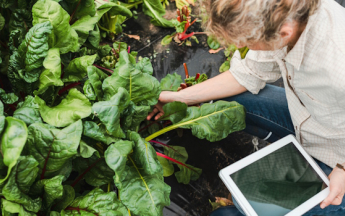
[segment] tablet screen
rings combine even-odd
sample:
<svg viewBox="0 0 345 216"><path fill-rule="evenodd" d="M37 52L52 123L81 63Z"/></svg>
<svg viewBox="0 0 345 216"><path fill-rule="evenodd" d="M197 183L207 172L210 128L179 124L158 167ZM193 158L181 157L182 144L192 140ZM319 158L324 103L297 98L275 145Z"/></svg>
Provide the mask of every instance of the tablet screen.
<svg viewBox="0 0 345 216"><path fill-rule="evenodd" d="M292 142L283 147L262 158L234 173L230 175L243 194L255 211L260 216L282 216L288 213L324 189L324 182L310 165L308 162L295 146Z"/></svg>

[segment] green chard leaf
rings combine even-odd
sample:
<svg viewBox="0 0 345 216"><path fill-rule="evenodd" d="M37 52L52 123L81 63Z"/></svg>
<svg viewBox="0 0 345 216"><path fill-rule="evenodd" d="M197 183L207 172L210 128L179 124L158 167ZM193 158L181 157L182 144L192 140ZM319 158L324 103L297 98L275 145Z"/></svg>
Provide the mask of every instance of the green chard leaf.
<svg viewBox="0 0 345 216"><path fill-rule="evenodd" d="M230 60L228 59L220 66L219 71L221 73L222 73L229 70L230 68Z"/></svg>
<svg viewBox="0 0 345 216"><path fill-rule="evenodd" d="M24 41L20 45L17 50L14 46L10 46L11 50L13 50L13 54L11 56L9 61L9 65L8 76L15 90L20 90L25 92L32 93L32 90L26 90L32 88L32 86L26 83L32 83L36 81L40 75L44 59L47 54L48 48L48 36L51 31L51 27L50 22L46 22L41 24L37 25L30 29L26 36Z"/></svg>
<svg viewBox="0 0 345 216"><path fill-rule="evenodd" d="M86 15L78 20L71 26L77 33L79 37L78 36L78 40L79 46L82 46L85 42L89 36L89 33L94 30L95 26L99 20L98 17L91 17L90 15Z"/></svg>
<svg viewBox="0 0 345 216"><path fill-rule="evenodd" d="M83 90L84 94L88 99L92 101L96 100L96 95L94 90L90 82L90 80L88 80L84 83Z"/></svg>
<svg viewBox="0 0 345 216"><path fill-rule="evenodd" d="M92 107L92 113L100 119L101 121L106 127L110 134L114 135L116 137L121 138L125 138L125 135L122 130L120 126L120 116L123 111L128 107L130 101L129 100L129 95L125 88L119 87L118 92L107 101L99 102L95 103Z"/></svg>
<svg viewBox="0 0 345 216"><path fill-rule="evenodd" d="M28 125L32 124L37 122L42 123L42 120L40 116L38 103L37 105L35 102L35 98L29 95L29 96L26 97L24 102L20 102L17 107L16 111L14 112L13 117L14 117L23 121Z"/></svg>
<svg viewBox="0 0 345 216"><path fill-rule="evenodd" d="M89 37L87 39L89 43L94 47L92 48L98 48L99 46L99 42L100 44L101 38L100 31L98 25L95 25L93 30L91 32L90 30Z"/></svg>
<svg viewBox="0 0 345 216"><path fill-rule="evenodd" d="M168 103L163 106L163 109L164 115L159 119L164 120L169 120L174 124L180 121L187 115L187 111L188 105L184 103L176 101L174 102Z"/></svg>
<svg viewBox="0 0 345 216"><path fill-rule="evenodd" d="M220 43L217 41L215 37L211 36L210 35L207 39L207 43L211 49L216 50L220 47Z"/></svg>
<svg viewBox="0 0 345 216"><path fill-rule="evenodd" d="M135 130L141 123L141 122L145 120L151 108L150 106L137 106L131 101L129 105L125 111L123 112L122 119L122 126L124 129L125 130Z"/></svg>
<svg viewBox="0 0 345 216"><path fill-rule="evenodd" d="M41 178L47 177L51 177L61 170L66 169L66 167L70 161L69 159L73 157L77 154L77 150L81 139L82 129L82 123L80 120L65 128L60 130L46 124L38 123L31 124L28 129L29 129L29 134L27 144L27 151L29 155L33 155L39 163L39 167L41 175ZM72 171L69 168L67 167L67 171Z"/></svg>
<svg viewBox="0 0 345 216"><path fill-rule="evenodd" d="M63 189L62 182L65 176L59 175L56 176L50 179L43 179L38 181L32 186L30 190L32 195L33 195L40 198L43 193L43 211L48 211L56 199L62 198L63 194Z"/></svg>
<svg viewBox="0 0 345 216"><path fill-rule="evenodd" d="M32 185L35 180L37 176L38 170L38 163L33 156L27 156L23 157L20 157L17 164L13 169L11 173L7 182L2 190L2 193L6 200L22 205L26 210L36 213L40 210L42 203L41 198L33 199L27 194L31 185Z"/></svg>
<svg viewBox="0 0 345 216"><path fill-rule="evenodd" d="M23 9L17 9L12 12L9 23L9 32L11 32L15 30L19 30L22 37L24 37L27 32L28 32L31 27L32 29L32 16L30 11Z"/></svg>
<svg viewBox="0 0 345 216"><path fill-rule="evenodd" d="M186 25L187 21L179 22L178 20L175 19L171 20L171 21L175 28L177 33L183 33L183 32L185 28L185 23Z"/></svg>
<svg viewBox="0 0 345 216"><path fill-rule="evenodd" d="M102 79L99 75L100 73L104 73L94 66L90 66L88 67L87 68L87 72L90 83L92 85L93 89L97 96L97 98L100 102L103 98L102 82L101 79Z"/></svg>
<svg viewBox="0 0 345 216"><path fill-rule="evenodd" d="M200 139L206 139L212 142L218 141L227 137L231 133L237 131L243 130L245 127L245 108L241 105L236 102L218 101L212 104L205 104L200 107L188 107L186 117L177 123L171 126L167 127L160 131L146 138L147 142L158 136L168 131L178 128L192 129L192 134Z"/></svg>
<svg viewBox="0 0 345 216"><path fill-rule="evenodd" d="M121 200L128 209L135 215L157 215L161 216L163 211L163 207L170 205L169 193L170 195L171 188L164 183L162 168L158 169L159 173L151 175L146 174L150 171L154 171L153 167L157 166L156 163L160 166L158 159L154 160L149 154L143 157L151 158L155 165L149 165L138 159L139 165L134 160L134 155L130 154L133 147L133 142L124 141L120 141L109 146L105 153L105 158L109 167L115 171L114 182L118 189L121 196ZM133 137L137 143L138 147L134 147L133 154L145 154L146 150L142 149L142 141L137 142L135 134L132 134ZM151 153L149 149L147 153ZM132 200L138 200L135 202ZM135 151L140 151L136 153Z"/></svg>
<svg viewBox="0 0 345 216"><path fill-rule="evenodd" d="M8 177L12 169L16 164L20 156L28 137L28 130L25 123L21 120L10 117L6 117L5 124L5 128L2 134L1 142L0 167L4 165L8 167L7 174L4 178L0 179L0 184L2 184Z"/></svg>
<svg viewBox="0 0 345 216"><path fill-rule="evenodd" d="M153 77L151 75L136 68L136 66L132 63L128 54L124 49L120 54L120 59L115 68L113 75L105 79L102 86L105 98L108 99L118 92L119 87L123 87L129 92L130 100L136 104L134 105L148 106L157 104L159 95L161 91L159 82Z"/></svg>
<svg viewBox="0 0 345 216"><path fill-rule="evenodd" d="M34 94L38 95L43 93L51 86L63 86L63 82L61 80L61 63L60 52L58 48L50 48L47 55L43 62L44 70L41 74L39 78L39 89L36 91L34 91Z"/></svg>
<svg viewBox="0 0 345 216"><path fill-rule="evenodd" d="M113 181L114 172L113 170L109 168L104 159L105 158L100 158L95 155L94 155L89 158L83 158L79 157L77 158L73 161L74 169L78 171L80 175L85 174L83 177L88 184L97 187L107 184Z"/></svg>
<svg viewBox="0 0 345 216"><path fill-rule="evenodd" d="M97 54L90 56L84 56L77 58L73 59L65 70L64 79L63 77L63 82L73 82L81 80L87 75L87 68L93 64L97 56Z"/></svg>
<svg viewBox="0 0 345 216"><path fill-rule="evenodd" d="M176 163L176 164L181 171L176 172L175 175L179 183L188 184L191 180L195 181L196 180L201 176L202 170L198 168L192 166L188 164L186 164L188 157L188 156L187 152L185 148L180 146L175 146L169 145L169 147L164 147L164 153L171 158L172 158L186 165L184 166ZM174 164L172 161L168 161L171 165Z"/></svg>
<svg viewBox="0 0 345 216"><path fill-rule="evenodd" d="M164 177L168 177L172 175L174 172L174 168L173 164L172 164L166 159L162 157L158 157L158 159L163 169L163 175Z"/></svg>
<svg viewBox="0 0 345 216"><path fill-rule="evenodd" d="M100 188L96 188L84 196L76 198L70 205L61 212L61 216L73 216L80 215L84 216L91 215L128 216L129 214L126 208L117 198L116 194L113 192L104 193Z"/></svg>
<svg viewBox="0 0 345 216"><path fill-rule="evenodd" d="M47 56L49 47L48 46L48 37L53 29L49 21L40 23L31 28L26 35L25 39L18 48L18 52L22 59L25 60L25 70L18 70L19 74L26 82L31 83L37 81L41 73L42 68L44 59Z"/></svg>
<svg viewBox="0 0 345 216"><path fill-rule="evenodd" d="M173 74L169 74L161 80L161 90L164 91L172 91L176 92L180 86L181 83L183 83L183 81L180 75L179 76L176 72Z"/></svg>
<svg viewBox="0 0 345 216"><path fill-rule="evenodd" d="M53 126L58 127L64 127L69 125L81 119L88 117L91 113L91 104L89 100L81 93L76 89L71 89L68 93L67 97L62 100L60 104L54 107L48 107L42 99L37 96L35 97L35 101L39 106L39 111L44 121Z"/></svg>
<svg viewBox="0 0 345 216"><path fill-rule="evenodd" d="M94 0L81 0L83 1L75 0L59 0L62 7L72 16L73 13L73 18L78 19L82 18L84 16L88 16L86 15L93 16L94 16L96 12L96 8L95 5Z"/></svg>
<svg viewBox="0 0 345 216"><path fill-rule="evenodd" d="M94 153L99 159L100 157L100 155L98 151L92 147L90 146L82 140L81 141L79 147L79 155L83 158L90 158Z"/></svg>
<svg viewBox="0 0 345 216"><path fill-rule="evenodd" d="M33 26L39 23L43 23L47 21L50 21L53 28L52 34L49 37L49 47L56 48L60 48L60 52L63 54L70 52L76 52L79 48L78 39L78 35L74 29L69 25L70 16L57 2L50 0L37 1L37 3L32 7L33 22Z"/></svg>
<svg viewBox="0 0 345 216"><path fill-rule="evenodd" d="M197 180L200 176L202 172L202 170L198 168L192 166L188 164L185 165L189 167L188 168L179 164L176 165L180 168L180 171L176 172L175 173L175 177L176 177L178 182L181 183L185 184L189 184L191 180L193 181Z"/></svg>
<svg viewBox="0 0 345 216"><path fill-rule="evenodd" d="M84 121L83 126L83 135L90 138L94 139L94 140L102 142L108 145L112 143L118 139L114 138L101 129L95 122L91 121Z"/></svg>
<svg viewBox="0 0 345 216"><path fill-rule="evenodd" d="M75 198L75 192L72 186L68 185L63 185L63 195L61 198L57 199L56 204L53 205L52 210L59 212L66 208L72 203Z"/></svg>
<svg viewBox="0 0 345 216"><path fill-rule="evenodd" d="M134 142L133 151L133 159L135 163L136 164L143 168L142 173L147 175L151 175L158 174L162 175L162 168L157 158L156 152L150 143L148 142L137 133L132 131L131 131L127 133L127 136L130 141Z"/></svg>
<svg viewBox="0 0 345 216"><path fill-rule="evenodd" d="M176 34L177 33L174 33L170 35L167 35L162 39L161 44L164 46L169 45Z"/></svg>
<svg viewBox="0 0 345 216"><path fill-rule="evenodd" d="M173 23L170 21L162 17L165 13L165 10L160 0L143 0L143 11L144 13L152 18L151 21L154 25L167 28L171 28L174 27Z"/></svg>
<svg viewBox="0 0 345 216"><path fill-rule="evenodd" d="M19 97L18 99L18 96L13 93L7 93L2 89L0 87L0 97L1 101L2 101L6 104L12 104L18 101Z"/></svg>
<svg viewBox="0 0 345 216"><path fill-rule="evenodd" d="M142 58L138 63L137 62L136 68L144 73L147 73L151 75L153 74L153 68L149 58L147 57Z"/></svg>
<svg viewBox="0 0 345 216"><path fill-rule="evenodd" d="M29 212L25 210L23 206L17 203L9 201L5 199L1 199L1 205L2 215L5 216L13 216L17 214L20 216L36 216L36 213Z"/></svg>

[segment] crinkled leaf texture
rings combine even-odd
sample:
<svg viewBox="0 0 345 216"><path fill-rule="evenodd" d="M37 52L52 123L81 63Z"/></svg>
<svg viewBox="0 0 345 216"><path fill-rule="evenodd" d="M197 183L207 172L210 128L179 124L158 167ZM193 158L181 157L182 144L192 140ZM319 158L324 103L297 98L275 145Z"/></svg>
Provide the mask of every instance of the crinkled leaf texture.
<svg viewBox="0 0 345 216"><path fill-rule="evenodd" d="M84 84L83 88L83 92L86 97L91 101L95 101L96 99L96 95L94 90L91 84L89 78Z"/></svg>
<svg viewBox="0 0 345 216"><path fill-rule="evenodd" d="M154 149L151 145L144 149L145 145L141 141L137 142L137 135L131 134L136 143L125 141L119 141L109 147L105 153L105 158L109 167L115 171L114 182L120 192L121 200L128 209L135 215L162 215L164 206L168 206L170 202L169 196L171 188L164 183L161 166L156 157L154 158L149 154L140 158L136 159L137 163L133 159L140 154L143 155L151 152L151 148ZM144 162L145 157L151 161ZM156 173L149 175L152 171L156 171ZM134 147L132 155L131 153L133 146ZM139 145L136 147L133 145Z"/></svg>
<svg viewBox="0 0 345 216"><path fill-rule="evenodd" d="M245 108L237 102L218 101L212 104L204 104L200 107L188 107L186 117L180 121L171 126L167 127L160 131L147 137L146 140L149 141L158 136L168 131L178 128L192 129L192 134L200 139L206 139L212 142L218 141L227 137L231 133L245 129Z"/></svg>
<svg viewBox="0 0 345 216"><path fill-rule="evenodd" d="M18 162L11 172L10 176L7 182L2 190L2 193L6 200L14 202L21 205L28 211L36 213L40 210L42 203L41 198L33 199L27 194L30 187L36 179L38 171L38 163L33 156L25 156L19 158Z"/></svg>
<svg viewBox="0 0 345 216"><path fill-rule="evenodd" d="M174 102L168 103L163 106L163 109L164 115L159 119L164 120L169 120L174 124L182 120L187 115L187 111L188 105L184 103L176 101Z"/></svg>
<svg viewBox="0 0 345 216"><path fill-rule="evenodd" d="M0 97L1 101L2 101L6 104L12 104L18 101L19 97L18 99L18 96L13 93L7 93L2 89L0 87Z"/></svg>
<svg viewBox="0 0 345 216"><path fill-rule="evenodd" d="M36 213L29 212L25 210L23 206L17 203L9 201L5 199L1 199L1 205L2 215L5 216L11 216L15 214L17 214L20 216L36 216Z"/></svg>
<svg viewBox="0 0 345 216"><path fill-rule="evenodd" d="M65 70L64 79L63 77L63 82L71 82L78 81L84 78L87 74L87 68L93 64L97 56L97 54L90 56L84 56L77 58L73 59Z"/></svg>
<svg viewBox="0 0 345 216"><path fill-rule="evenodd" d="M95 154L91 157L86 159L86 158L77 157L73 162L74 166L74 169L78 171L80 175L81 174L85 173L84 177L85 181L90 185L95 186L93 187L98 187L103 185L112 182L114 174L113 170L109 168L104 159L105 158L101 158L97 157Z"/></svg>
<svg viewBox="0 0 345 216"><path fill-rule="evenodd" d="M51 48L53 49L49 49L48 53L44 61L43 62L44 70L41 74L39 78L39 89L33 93L37 95L43 93L51 86L63 86L63 82L61 80L61 63L60 52L58 48Z"/></svg>
<svg viewBox="0 0 345 216"><path fill-rule="evenodd" d="M175 125L181 128L187 128L192 130L193 135L201 139L207 138L206 139L212 142L218 141L227 137L230 133L243 130L245 127L245 109L243 106L236 102L217 101L216 103L210 104L205 104L200 107L188 107L186 117Z"/></svg>
<svg viewBox="0 0 345 216"><path fill-rule="evenodd" d="M37 96L36 95L35 101L39 106L39 110L42 117L44 121L53 126L58 127L64 127L69 125L79 120L88 117L91 113L91 104L89 100L81 93L76 89L71 89L68 94L66 98L62 100L60 104L54 107L49 107L44 103L46 102Z"/></svg>
<svg viewBox="0 0 345 216"><path fill-rule="evenodd" d="M137 106L131 101L129 105L125 111L123 113L121 118L122 118L121 122L122 124L122 128L125 130L136 130L136 126L137 128L141 123L141 122L145 120L151 108L150 106Z"/></svg>
<svg viewBox="0 0 345 216"><path fill-rule="evenodd" d="M79 197L74 200L70 205L61 212L61 216L71 216L80 215L84 216L91 215L128 216L129 214L126 208L117 198L116 194L113 192L104 193L100 188L96 188L84 196Z"/></svg>
<svg viewBox="0 0 345 216"><path fill-rule="evenodd" d="M34 184L30 190L32 195L39 197L43 194L43 211L45 211L49 210L51 206L56 199L62 198L63 194L63 189L62 182L64 178L65 177L61 175L57 175L52 178L48 179L43 179L38 181Z"/></svg>
<svg viewBox="0 0 345 216"><path fill-rule="evenodd" d="M16 164L20 156L26 142L28 135L28 130L25 123L21 120L11 117L6 117L5 124L5 128L2 134L1 141L0 168L6 168L3 166L7 166L7 174L4 178L0 179L0 184L2 184L8 177L12 169Z"/></svg>
<svg viewBox="0 0 345 216"><path fill-rule="evenodd" d="M100 119L101 121L106 127L110 134L114 135L116 137L121 138L125 138L125 135L120 126L120 116L123 111L128 107L130 101L129 100L129 95L125 88L119 87L118 92L107 101L98 102L93 105L92 108L92 113Z"/></svg>
<svg viewBox="0 0 345 216"><path fill-rule="evenodd" d="M91 84L96 95L98 100L101 101L103 98L102 81L103 80L101 76L100 77L100 73L104 73L94 66L90 66L88 67L87 68L87 73L90 83Z"/></svg>
<svg viewBox="0 0 345 216"><path fill-rule="evenodd" d="M75 192L72 186L68 185L63 185L63 196L56 201L52 208L52 210L59 212L60 212L64 209L68 207L68 205L72 203L75 198Z"/></svg>
<svg viewBox="0 0 345 216"><path fill-rule="evenodd" d="M176 92L180 86L181 83L183 83L183 81L180 75L179 76L176 72L173 74L169 74L164 78L161 81L161 90L164 91L174 91Z"/></svg>
<svg viewBox="0 0 345 216"><path fill-rule="evenodd" d="M40 123L35 123L29 126L29 134L27 144L27 149L28 154L34 156L39 163L39 167L41 175L41 177L51 177L60 171L66 168L68 164L70 158L74 157L77 153L77 150L81 139L82 129L82 123L80 120L72 124L67 127L60 130L53 127L49 125Z"/></svg>
<svg viewBox="0 0 345 216"><path fill-rule="evenodd" d="M116 66L113 75L105 79L102 86L105 98L108 99L118 92L119 87L125 88L128 92L131 100L137 105L141 105L145 106L157 104L159 95L161 91L160 89L160 85L156 78L152 77L149 73L138 69L143 67L138 67L132 63L128 54L125 50L120 52L120 59Z"/></svg>
<svg viewBox="0 0 345 216"><path fill-rule="evenodd" d="M19 74L26 82L31 83L37 81L40 75L43 64L44 58L47 56L49 47L48 44L48 37L52 31L52 27L51 22L47 21L45 22L39 23L31 28L27 34L26 33L25 39L18 48L18 52L22 60L25 61L25 71L24 68L18 71Z"/></svg>
<svg viewBox="0 0 345 216"><path fill-rule="evenodd" d="M37 105L35 102L35 98L29 95L29 96L26 97L24 102L20 102L17 107L16 111L14 112L13 117L14 117L23 121L28 125L32 124L37 122L42 123L42 120L40 116L38 103Z"/></svg>
<svg viewBox="0 0 345 216"><path fill-rule="evenodd" d="M60 5L60 4L54 1L50 0L41 0L36 3L32 8L33 22L34 25L48 21L50 21L53 28L52 33L49 38L49 47L56 48L60 48L60 52L63 54L70 52L76 52L79 48L78 39L78 35L74 29L69 25L70 16Z"/></svg>
<svg viewBox="0 0 345 216"><path fill-rule="evenodd" d="M130 130L127 134L128 139L134 143L133 150L133 158L134 162L144 168L142 171L142 174L147 175L162 174L162 168L157 158L156 152L150 143L146 141L137 133Z"/></svg>
<svg viewBox="0 0 345 216"><path fill-rule="evenodd" d="M11 32L15 30L19 30L22 37L27 33L32 26L32 18L31 11L30 11L23 9L17 9L12 12L9 23L9 32Z"/></svg>

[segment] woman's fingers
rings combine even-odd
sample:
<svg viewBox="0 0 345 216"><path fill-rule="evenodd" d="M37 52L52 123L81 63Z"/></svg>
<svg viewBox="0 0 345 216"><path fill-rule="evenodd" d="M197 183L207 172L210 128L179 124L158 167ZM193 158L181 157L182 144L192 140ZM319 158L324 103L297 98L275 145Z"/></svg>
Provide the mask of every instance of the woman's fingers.
<svg viewBox="0 0 345 216"><path fill-rule="evenodd" d="M160 113L156 115L155 120L157 120L165 114L162 112L160 112Z"/></svg>
<svg viewBox="0 0 345 216"><path fill-rule="evenodd" d="M149 113L148 117L147 115L147 120L150 120L155 114L159 112L158 108L156 106L151 113Z"/></svg>

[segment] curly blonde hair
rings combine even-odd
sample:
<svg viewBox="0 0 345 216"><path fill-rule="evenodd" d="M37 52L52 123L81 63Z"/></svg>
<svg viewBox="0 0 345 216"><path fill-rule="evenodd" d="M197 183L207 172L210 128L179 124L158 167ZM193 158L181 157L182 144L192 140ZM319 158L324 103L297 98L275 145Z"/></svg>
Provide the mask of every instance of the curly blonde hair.
<svg viewBox="0 0 345 216"><path fill-rule="evenodd" d="M299 23L307 23L308 19L318 8L321 0L204 0L203 3L206 8L208 18L206 22L206 31L210 32L215 37L224 44L249 45L257 42L274 43L279 40L280 36L279 32L283 24L289 22L296 21Z"/></svg>

